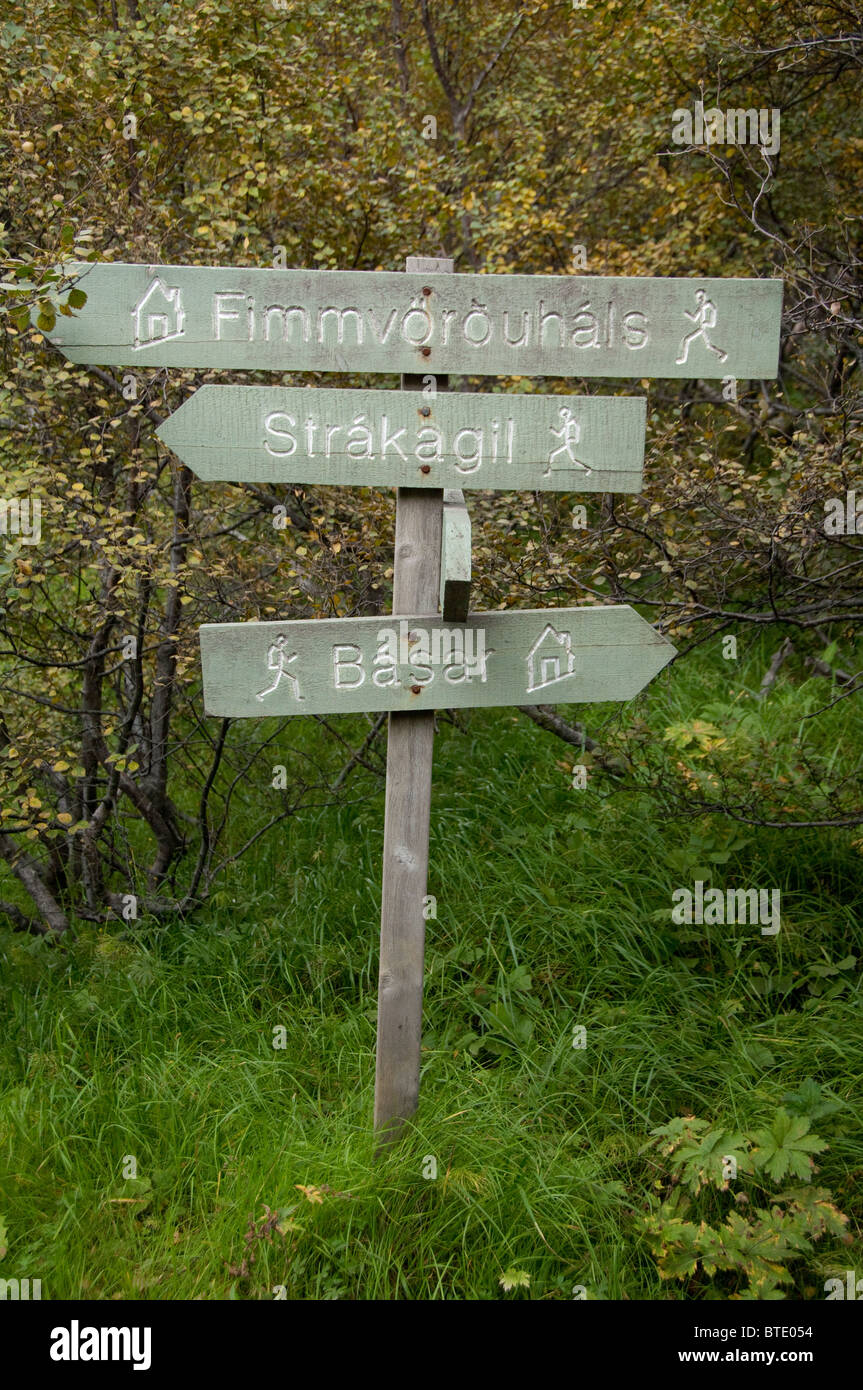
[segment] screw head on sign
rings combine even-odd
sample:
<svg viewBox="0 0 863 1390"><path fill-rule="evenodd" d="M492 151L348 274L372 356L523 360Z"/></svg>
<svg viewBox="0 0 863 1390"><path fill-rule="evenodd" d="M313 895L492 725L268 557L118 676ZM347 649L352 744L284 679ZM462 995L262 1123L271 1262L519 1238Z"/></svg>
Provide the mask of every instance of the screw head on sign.
<svg viewBox="0 0 863 1390"><path fill-rule="evenodd" d="M428 417L431 413L431 409L427 405L420 408L419 414L424 417Z"/></svg>
<svg viewBox="0 0 863 1390"><path fill-rule="evenodd" d="M420 349L422 355L427 357L431 355L431 347L425 346Z"/></svg>
<svg viewBox="0 0 863 1390"><path fill-rule="evenodd" d="M423 287L422 293L425 297L431 295L432 291L431 287Z"/></svg>
<svg viewBox="0 0 863 1390"><path fill-rule="evenodd" d="M412 693L417 694L421 693L422 686L418 685L413 685L411 688Z"/></svg>
<svg viewBox="0 0 863 1390"><path fill-rule="evenodd" d="M429 464L425 464L420 466L421 473L426 474L430 473L431 469Z"/></svg>

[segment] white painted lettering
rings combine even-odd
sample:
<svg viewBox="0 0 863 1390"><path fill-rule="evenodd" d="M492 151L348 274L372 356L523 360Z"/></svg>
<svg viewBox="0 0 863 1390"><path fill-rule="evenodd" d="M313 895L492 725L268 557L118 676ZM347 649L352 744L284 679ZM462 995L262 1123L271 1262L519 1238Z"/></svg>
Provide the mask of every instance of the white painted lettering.
<svg viewBox="0 0 863 1390"><path fill-rule="evenodd" d="M297 445L296 439L288 429L280 428L276 422L285 421L292 428L297 424L293 417L284 412L272 412L265 418L264 426L267 433L281 439L289 441L290 447L279 449L273 448L267 439L263 440L266 451L273 457L288 457L296 451Z"/></svg>
<svg viewBox="0 0 863 1390"><path fill-rule="evenodd" d="M213 315L213 331L215 340L219 342L222 338L221 326L223 322L237 322L240 317L240 308L227 308L227 302L233 300L244 304L246 296L241 292L216 292L214 296Z"/></svg>
<svg viewBox="0 0 863 1390"><path fill-rule="evenodd" d="M388 419L386 415L381 416L381 458L386 459L387 449L391 446L393 446L402 459L406 461L407 457L398 442L399 437L406 435L406 430L404 426L388 437Z"/></svg>
<svg viewBox="0 0 863 1390"><path fill-rule="evenodd" d="M334 685L336 690L350 690L359 688L364 682L365 678L362 649L354 644L334 645L332 650L334 674ZM342 674L350 668L357 672L359 679L353 680L346 679Z"/></svg>

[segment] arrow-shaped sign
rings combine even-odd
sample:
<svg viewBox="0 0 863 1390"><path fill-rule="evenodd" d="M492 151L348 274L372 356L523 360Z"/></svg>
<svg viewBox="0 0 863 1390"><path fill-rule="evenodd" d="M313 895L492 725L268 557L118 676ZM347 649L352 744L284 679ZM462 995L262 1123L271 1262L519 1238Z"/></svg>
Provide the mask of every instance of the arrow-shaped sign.
<svg viewBox="0 0 863 1390"><path fill-rule="evenodd" d="M64 275L80 273L78 285L87 295L86 305L73 317L60 316L50 338L72 361L153 368L163 366L349 372L448 373L628 378L773 378L777 374L782 280L737 279L444 274L433 272L325 271L82 263L62 268Z"/></svg>
<svg viewBox="0 0 863 1390"><path fill-rule="evenodd" d="M632 698L676 655L675 649L628 605L563 609L473 613L464 625L447 626L440 617L420 616L403 619L387 615L364 618L205 625L200 628L205 708L208 715L236 718L554 703L620 701Z"/></svg>
<svg viewBox="0 0 863 1390"><path fill-rule="evenodd" d="M157 435L203 480L425 487L618 492L641 490L646 411L644 398L552 396L524 394L435 393L209 385L200 389L162 424Z"/></svg>

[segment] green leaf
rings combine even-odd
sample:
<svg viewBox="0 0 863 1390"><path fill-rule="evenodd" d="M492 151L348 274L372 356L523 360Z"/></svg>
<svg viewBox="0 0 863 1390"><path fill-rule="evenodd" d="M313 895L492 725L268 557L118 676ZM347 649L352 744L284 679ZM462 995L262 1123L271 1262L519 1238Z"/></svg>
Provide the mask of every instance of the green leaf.
<svg viewBox="0 0 863 1390"><path fill-rule="evenodd" d="M76 287L71 289L68 296L68 304L73 308L82 308L87 301L87 296L84 291Z"/></svg>
<svg viewBox="0 0 863 1390"><path fill-rule="evenodd" d="M508 978L508 983L511 990L517 991L530 992L532 989L532 981L530 973L525 966L519 964L510 974Z"/></svg>
<svg viewBox="0 0 863 1390"><path fill-rule="evenodd" d="M784 1191L777 1196L777 1202L787 1202L792 1210L805 1216L807 1234L813 1239L819 1239L823 1234L828 1233L844 1240L848 1239L847 1232L848 1216L840 1211L832 1200L832 1194L826 1189L808 1186Z"/></svg>
<svg viewBox="0 0 863 1390"><path fill-rule="evenodd" d="M741 1133L732 1133L716 1127L699 1139L686 1139L672 1156L672 1167L683 1170L683 1177L693 1195L697 1195L702 1187L709 1185L722 1189L727 1187L727 1180L723 1174L724 1162L729 1157L736 1161L738 1171L752 1171L745 1147L745 1141Z"/></svg>
<svg viewBox="0 0 863 1390"><path fill-rule="evenodd" d="M808 1116L811 1122L830 1115L843 1108L840 1102L822 1098L822 1088L809 1076L801 1084L796 1092L786 1092L781 1098L782 1103L793 1115Z"/></svg>
<svg viewBox="0 0 863 1390"><path fill-rule="evenodd" d="M779 1182L788 1174L808 1180L812 1170L811 1154L820 1152L827 1148L827 1143L809 1134L810 1120L804 1116L793 1117L781 1106L770 1130L755 1131L756 1147L751 1157L756 1169L766 1171L773 1180Z"/></svg>

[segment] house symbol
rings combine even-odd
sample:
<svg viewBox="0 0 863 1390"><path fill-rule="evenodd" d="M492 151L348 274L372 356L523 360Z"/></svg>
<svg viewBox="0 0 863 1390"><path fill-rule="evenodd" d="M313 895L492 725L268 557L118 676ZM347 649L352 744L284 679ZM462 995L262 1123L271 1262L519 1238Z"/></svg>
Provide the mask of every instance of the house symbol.
<svg viewBox="0 0 863 1390"><path fill-rule="evenodd" d="M136 349L148 346L155 342L178 338L184 334L185 313L181 303L181 291L179 287L168 288L160 277L156 276L151 281L143 296L132 311L134 334L134 345Z"/></svg>
<svg viewBox="0 0 863 1390"><path fill-rule="evenodd" d="M565 679L574 674L575 660L572 651L572 638L570 633L558 632L551 624L547 624L528 652L527 659L528 683L527 689L529 693Z"/></svg>

